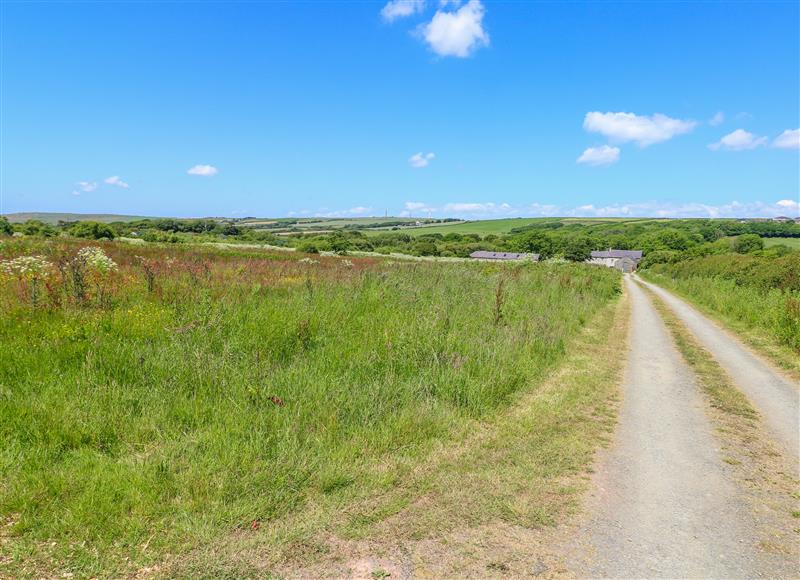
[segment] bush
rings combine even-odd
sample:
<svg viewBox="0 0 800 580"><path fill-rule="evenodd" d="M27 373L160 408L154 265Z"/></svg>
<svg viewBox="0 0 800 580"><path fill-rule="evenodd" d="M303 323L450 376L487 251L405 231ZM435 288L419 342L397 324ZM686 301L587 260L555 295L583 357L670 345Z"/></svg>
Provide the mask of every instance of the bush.
<svg viewBox="0 0 800 580"><path fill-rule="evenodd" d="M297 246L297 250L304 253L319 254L320 250L318 245L313 241L306 241L301 243Z"/></svg>
<svg viewBox="0 0 800 580"><path fill-rule="evenodd" d="M737 237L734 242L733 247L734 251L740 254L747 254L764 248L764 243L761 237L756 234L744 234Z"/></svg>
<svg viewBox="0 0 800 580"><path fill-rule="evenodd" d="M412 246L411 251L412 255L421 256L439 256L439 250L434 242L425 240L415 242Z"/></svg>
<svg viewBox="0 0 800 580"><path fill-rule="evenodd" d="M11 225L8 221L4 216L0 216L0 235L9 235L9 236L13 234L13 229Z"/></svg>
<svg viewBox="0 0 800 580"><path fill-rule="evenodd" d="M79 222L70 227L69 232L72 236L87 239L91 239L95 240L106 239L110 240L115 238L115 231L107 224L91 221L85 221L83 222Z"/></svg>
<svg viewBox="0 0 800 580"><path fill-rule="evenodd" d="M584 238L574 238L566 244L564 252L564 259L575 262L582 262L588 260L591 254L591 244L589 240Z"/></svg>
<svg viewBox="0 0 800 580"><path fill-rule="evenodd" d="M30 236L52 237L56 235L57 233L53 227L38 220L29 220L23 224L21 230L23 234Z"/></svg>

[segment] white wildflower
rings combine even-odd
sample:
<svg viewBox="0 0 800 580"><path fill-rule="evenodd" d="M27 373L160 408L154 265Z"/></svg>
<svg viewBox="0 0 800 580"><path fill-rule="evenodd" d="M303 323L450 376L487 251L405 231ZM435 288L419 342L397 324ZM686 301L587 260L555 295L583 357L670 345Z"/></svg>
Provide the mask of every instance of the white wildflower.
<svg viewBox="0 0 800 580"><path fill-rule="evenodd" d="M117 269L117 265L100 247L85 247L78 251L78 257L84 261L91 268L103 274L106 274Z"/></svg>
<svg viewBox="0 0 800 580"><path fill-rule="evenodd" d="M36 256L23 256L12 259L13 260L0 261L0 272L12 276L20 278L33 279L43 278L49 275L52 264L43 256L38 255Z"/></svg>
<svg viewBox="0 0 800 580"><path fill-rule="evenodd" d="M299 260L299 263L307 264L311 265L316 264L320 263L319 262L310 258L304 258Z"/></svg>

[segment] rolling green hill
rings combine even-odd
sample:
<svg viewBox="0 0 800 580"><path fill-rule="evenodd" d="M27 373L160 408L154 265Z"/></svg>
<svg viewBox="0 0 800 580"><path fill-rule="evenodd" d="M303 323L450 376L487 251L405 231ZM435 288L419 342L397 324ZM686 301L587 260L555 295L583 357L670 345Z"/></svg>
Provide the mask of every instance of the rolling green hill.
<svg viewBox="0 0 800 580"><path fill-rule="evenodd" d="M144 219L155 219L144 216L139 216L112 214L92 214L70 213L40 212L22 212L6 214L4 215L12 223L21 223L30 220L38 220L45 223L52 224L56 224L60 221L94 221L107 223L114 222L126 222Z"/></svg>

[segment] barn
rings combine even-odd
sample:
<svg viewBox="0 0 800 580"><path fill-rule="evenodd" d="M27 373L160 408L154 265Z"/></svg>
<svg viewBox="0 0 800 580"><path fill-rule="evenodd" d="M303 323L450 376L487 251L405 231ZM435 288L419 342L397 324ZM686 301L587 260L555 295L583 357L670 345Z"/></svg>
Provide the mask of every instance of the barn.
<svg viewBox="0 0 800 580"><path fill-rule="evenodd" d="M610 249L605 251L592 251L591 256L588 262L608 267L615 268L623 272L630 272L634 271L642 257L642 250L624 250Z"/></svg>
<svg viewBox="0 0 800 580"><path fill-rule="evenodd" d="M470 254L470 258L481 260L521 261L530 261L539 262L540 254L503 252L483 251L475 251Z"/></svg>

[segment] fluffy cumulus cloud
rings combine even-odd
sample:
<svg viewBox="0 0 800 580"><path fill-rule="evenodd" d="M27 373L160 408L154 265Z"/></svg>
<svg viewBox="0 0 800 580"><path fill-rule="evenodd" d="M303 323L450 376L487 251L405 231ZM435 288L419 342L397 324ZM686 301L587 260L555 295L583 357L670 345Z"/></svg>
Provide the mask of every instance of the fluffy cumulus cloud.
<svg viewBox="0 0 800 580"><path fill-rule="evenodd" d="M606 166L611 165L619 161L620 157L620 148L604 145L604 146L587 148L579 157L576 162L581 164L585 164L593 166Z"/></svg>
<svg viewBox="0 0 800 580"><path fill-rule="evenodd" d="M380 12L382 17L386 22L391 22L399 18L407 17L420 12L425 8L425 0L392 0L385 5Z"/></svg>
<svg viewBox="0 0 800 580"><path fill-rule="evenodd" d="M122 180L119 176L110 176L104 180L104 183L125 189L129 189L130 185Z"/></svg>
<svg viewBox="0 0 800 580"><path fill-rule="evenodd" d="M422 152L418 152L410 157L408 161L411 167L416 168L422 168L427 167L430 163L435 157L435 153L431 153L423 154Z"/></svg>
<svg viewBox="0 0 800 580"><path fill-rule="evenodd" d="M760 137L742 129L738 129L724 136L718 141L708 145L709 149L714 150L725 150L738 151L755 149L767 143L767 137Z"/></svg>
<svg viewBox="0 0 800 580"><path fill-rule="evenodd" d="M420 26L419 32L432 51L441 56L452 56L464 58L470 56L475 50L489 44L489 36L483 26L483 18L486 10L480 0L472 0L452 11L446 8L449 3L444 3L436 12L430 22Z"/></svg>
<svg viewBox="0 0 800 580"><path fill-rule="evenodd" d="M76 193L82 192L87 193L92 192L96 190L98 186L97 182L84 181L80 181L75 184L77 189Z"/></svg>
<svg viewBox="0 0 800 580"><path fill-rule="evenodd" d="M792 130L786 130L773 140L772 146L776 148L787 149L800 149L800 129L796 129Z"/></svg>
<svg viewBox="0 0 800 580"><path fill-rule="evenodd" d="M676 136L691 132L696 126L696 121L676 119L657 113L651 116L644 116L623 112L588 112L585 117L583 125L585 131L602 134L615 143L635 142L642 147L669 140Z"/></svg>
<svg viewBox="0 0 800 580"><path fill-rule="evenodd" d="M708 121L709 125L713 126L717 126L723 123L725 119L725 114L721 111L719 111Z"/></svg>
<svg viewBox="0 0 800 580"><path fill-rule="evenodd" d="M191 175L210 177L218 174L218 169L211 165L205 165L199 164L190 168L187 173Z"/></svg>

